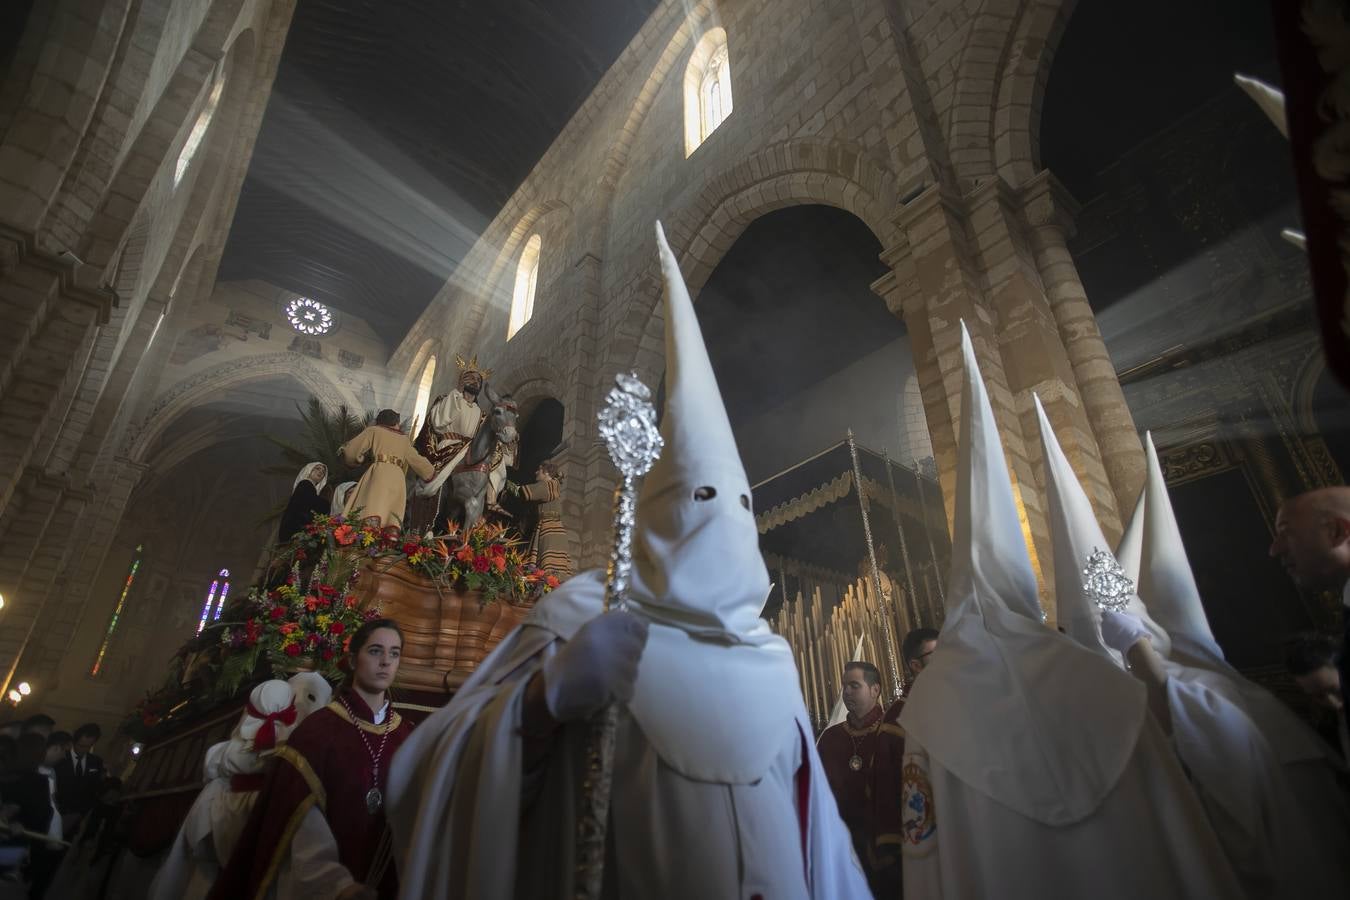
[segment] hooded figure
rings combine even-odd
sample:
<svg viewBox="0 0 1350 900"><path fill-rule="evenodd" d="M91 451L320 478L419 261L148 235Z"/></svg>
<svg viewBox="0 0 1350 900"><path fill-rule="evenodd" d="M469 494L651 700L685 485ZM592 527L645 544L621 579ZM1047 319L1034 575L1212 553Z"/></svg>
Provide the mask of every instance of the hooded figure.
<svg viewBox="0 0 1350 900"><path fill-rule="evenodd" d="M329 513L330 505L319 496L327 482L327 468L322 462L310 462L301 469L294 481L292 493L282 514L278 532L278 544L285 544L311 522L314 515ZM312 476L319 474L317 480Z"/></svg>
<svg viewBox="0 0 1350 900"><path fill-rule="evenodd" d="M603 896L664 898L710 897L863 898L870 896L815 751L791 650L758 615L771 584L759 552L748 484L677 262L658 227L657 240L665 283L667 394L663 455L643 482L637 513L633 578L625 611L603 614L604 573L582 572L555 591L482 663L449 704L420 725L400 750L390 771L389 806L405 899L571 897L581 773L591 715L613 699L620 701Z"/></svg>
<svg viewBox="0 0 1350 900"><path fill-rule="evenodd" d="M266 760L307 714L317 708L313 703L331 696L331 687L317 673L303 673L287 681L269 680L254 687L230 739L208 748L204 763L204 786L193 804L165 860L150 887L150 900L199 900L206 897L224 861L228 860L262 787Z"/></svg>
<svg viewBox="0 0 1350 900"><path fill-rule="evenodd" d="M1242 708L1239 693L1199 670L1169 660L1170 635L1149 616L1133 587L1133 580L1115 579L1121 610L1103 612L1087 590L1085 570L1107 571L1114 562L1089 500L1060 446L1037 398L1054 548L1056 593L1062 622L1071 638L1120 664L1122 653L1132 660L1131 670L1149 687L1158 719L1170 735L1247 898L1330 896L1340 892L1337 857L1318 858L1306 837L1303 814L1290 801L1290 792L1273 749ZM1122 542L1137 568L1142 535L1142 517L1137 510ZM1158 662L1139 658L1141 639L1145 640Z"/></svg>
<svg viewBox="0 0 1350 900"><path fill-rule="evenodd" d="M964 378L951 579L946 598L947 614L936 651L908 699L899 722L907 737L902 793L905 896L923 898L1164 898L1237 896L1231 870L1162 732L1146 713L1144 688L1119 669L1104 646L1091 651L1042 624L1036 579L1024 541L1012 484L971 342L963 326Z"/></svg>
<svg viewBox="0 0 1350 900"><path fill-rule="evenodd" d="M345 516L349 508L349 502L357 485L356 480L340 483L334 490L329 514L333 516Z"/></svg>
<svg viewBox="0 0 1350 900"><path fill-rule="evenodd" d="M1138 594L1143 604L1126 612L1146 622L1156 622L1170 637L1170 650L1159 651L1180 670L1178 677L1226 698L1246 715L1269 747L1280 770L1284 792L1307 827L1306 835L1296 836L1295 841L1309 840L1307 862L1298 864L1303 876L1322 886L1350 884L1350 861L1343 852L1350 843L1350 811L1342 787L1346 769L1331 747L1282 701L1238 672L1226 660L1212 633L1186 553L1151 435L1145 437L1147 476L1144 490L1126 534L1140 533L1140 562Z"/></svg>

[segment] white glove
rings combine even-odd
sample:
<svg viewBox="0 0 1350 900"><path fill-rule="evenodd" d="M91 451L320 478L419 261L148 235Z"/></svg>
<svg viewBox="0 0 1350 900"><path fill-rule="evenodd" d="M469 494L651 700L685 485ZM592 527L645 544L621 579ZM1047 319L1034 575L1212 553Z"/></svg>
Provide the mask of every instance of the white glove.
<svg viewBox="0 0 1350 900"><path fill-rule="evenodd" d="M543 668L545 698L550 713L555 720L562 722L586 718L612 702L625 702L631 699L639 663L648 635L648 623L626 611L615 611L595 617L581 628Z"/></svg>
<svg viewBox="0 0 1350 900"><path fill-rule="evenodd" d="M1141 640L1150 640L1150 635L1140 618L1132 614L1107 610L1103 610L1101 616L1101 629L1103 640L1107 646L1125 655L1131 647Z"/></svg>

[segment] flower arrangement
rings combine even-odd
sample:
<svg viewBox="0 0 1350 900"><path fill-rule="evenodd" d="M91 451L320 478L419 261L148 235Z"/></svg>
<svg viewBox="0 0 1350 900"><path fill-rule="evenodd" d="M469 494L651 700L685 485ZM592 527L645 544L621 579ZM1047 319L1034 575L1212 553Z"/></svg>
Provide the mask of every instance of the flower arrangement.
<svg viewBox="0 0 1350 900"><path fill-rule="evenodd" d="M319 515L277 553L265 579L178 651L165 686L149 694L123 724L123 731L141 740L162 723L236 695L241 688L266 672L279 677L299 669L312 669L333 682L345 676L342 666L352 634L365 622L380 615L379 607L362 609L355 590L362 569L372 566L378 569L404 563L442 590L477 592L480 604L502 600L525 602L537 600L560 584L555 576L529 563L523 542L500 525L484 524L462 533L420 536L382 530L363 523L356 509L348 517ZM205 680L186 673L189 659L210 661L202 670Z"/></svg>

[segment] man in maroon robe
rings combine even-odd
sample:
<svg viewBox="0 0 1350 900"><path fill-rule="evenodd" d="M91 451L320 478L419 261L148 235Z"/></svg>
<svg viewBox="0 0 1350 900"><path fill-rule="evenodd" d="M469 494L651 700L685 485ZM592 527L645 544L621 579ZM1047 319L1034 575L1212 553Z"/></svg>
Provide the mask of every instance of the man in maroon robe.
<svg viewBox="0 0 1350 900"><path fill-rule="evenodd" d="M847 712L846 720L827 729L816 744L827 777L871 889L877 900L891 900L902 896L901 851L901 783L904 735L897 723L904 702L898 699L888 710L880 701L882 689L879 670L868 661L847 662L843 675L842 699Z"/></svg>
<svg viewBox="0 0 1350 900"><path fill-rule="evenodd" d="M210 900L260 900L271 895L283 900L334 898L341 900L396 900L398 885L383 800L389 763L412 729L389 704L387 689L397 671L403 635L391 620L376 618L355 632L349 646L353 675L328 706L309 715L276 753L276 761L236 849L211 890Z"/></svg>

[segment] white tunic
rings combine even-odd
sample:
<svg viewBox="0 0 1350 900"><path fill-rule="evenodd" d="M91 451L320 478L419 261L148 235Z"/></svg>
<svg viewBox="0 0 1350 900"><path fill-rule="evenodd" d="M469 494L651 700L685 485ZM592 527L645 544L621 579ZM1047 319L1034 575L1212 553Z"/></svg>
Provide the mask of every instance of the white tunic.
<svg viewBox="0 0 1350 900"><path fill-rule="evenodd" d="M1070 825L1052 827L1025 817L975 791L932 759L911 735L907 741L904 769L904 891L906 900L980 900L997 897L1001 900L1184 900L1226 900L1243 894L1196 799L1176 775L1177 766L1165 736L1150 720L1122 776L1094 814Z"/></svg>
<svg viewBox="0 0 1350 900"><path fill-rule="evenodd" d="M578 723L559 728L539 769L524 774L520 726L524 687L558 647L558 637L545 629L526 625L508 637L452 702L416 729L392 762L389 786L389 815L399 853L402 897L431 900L571 897L575 819L588 727ZM849 900L870 896L819 762L807 739L805 711L762 738L778 748L762 777L749 785L686 779L663 761L631 716L620 714L604 893L608 897L678 898L823 898ZM799 807L797 777L805 763L806 809Z"/></svg>

